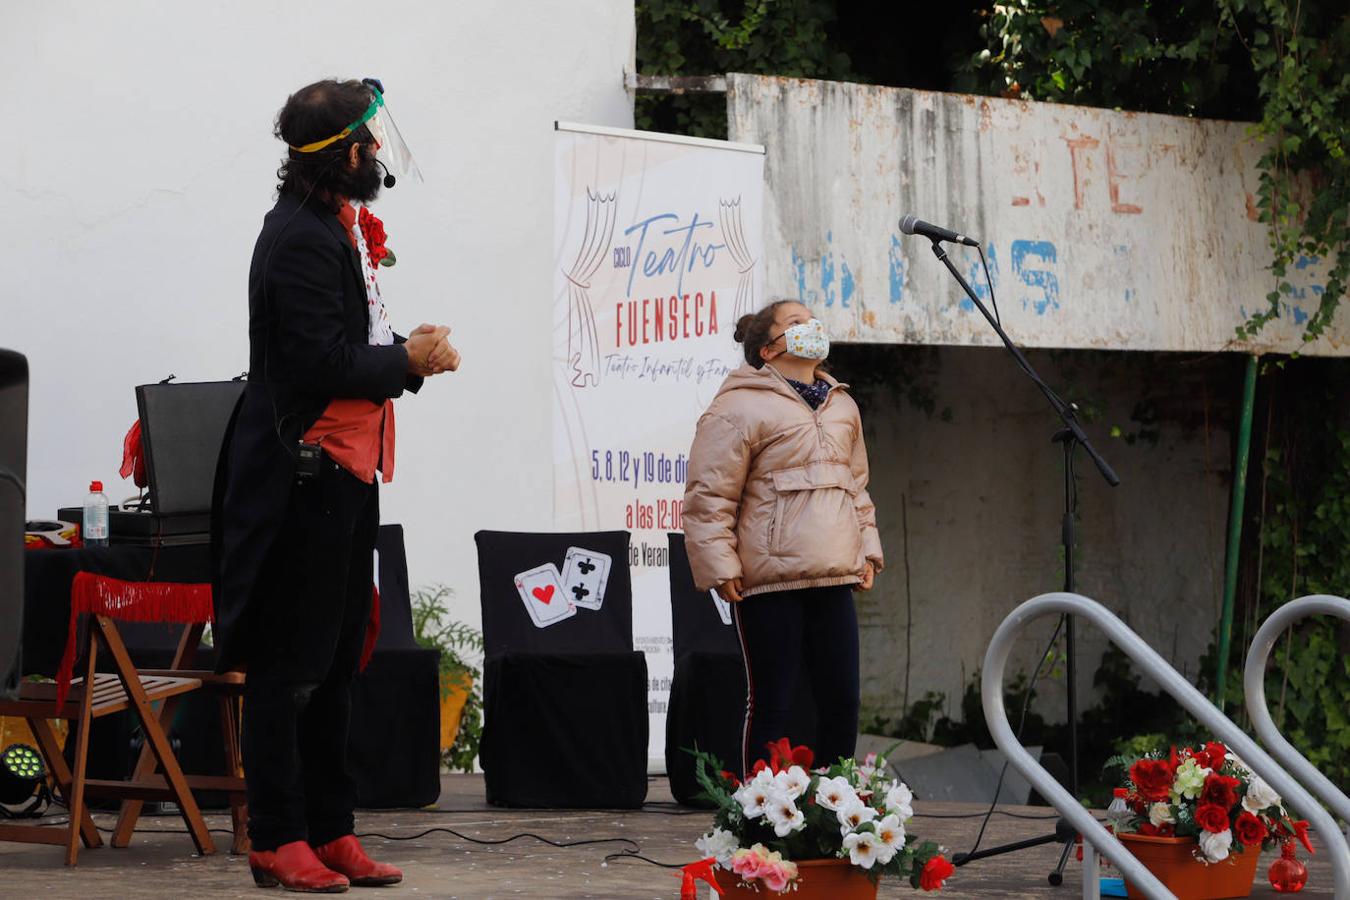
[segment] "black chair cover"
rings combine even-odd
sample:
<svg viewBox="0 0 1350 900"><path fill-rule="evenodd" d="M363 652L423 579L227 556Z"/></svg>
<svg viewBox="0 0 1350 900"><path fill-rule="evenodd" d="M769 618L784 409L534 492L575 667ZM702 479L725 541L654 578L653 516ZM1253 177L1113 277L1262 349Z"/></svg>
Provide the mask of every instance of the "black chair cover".
<svg viewBox="0 0 1350 900"><path fill-rule="evenodd" d="M488 803L502 806L560 808L637 808L645 800L648 729L647 672L644 655L632 649L632 592L628 561L628 532L544 533L483 532L476 534L485 644L484 729L480 760L484 770ZM566 554L573 547L608 555L612 562L601 610L577 608L576 614L541 628L534 623L515 584L517 574L551 563L562 572Z"/></svg>

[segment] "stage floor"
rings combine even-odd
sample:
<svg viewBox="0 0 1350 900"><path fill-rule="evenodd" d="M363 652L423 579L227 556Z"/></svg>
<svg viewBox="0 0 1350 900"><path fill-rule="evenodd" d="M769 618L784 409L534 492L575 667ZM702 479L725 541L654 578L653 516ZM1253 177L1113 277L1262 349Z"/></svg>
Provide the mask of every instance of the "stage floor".
<svg viewBox="0 0 1350 900"><path fill-rule="evenodd" d="M623 851L623 843L601 844L558 849L526 837L497 847L476 844L439 831L408 842L369 837L363 841L374 856L405 868L404 884L379 891L380 896L401 895L468 900L492 898L603 898L607 900L676 900L680 883L669 872L633 859L603 863L606 854ZM77 869L64 868L59 847L0 843L0 897L82 898L239 897L265 896L252 884L245 858L228 856L228 833L214 835L222 849L213 857L196 857L177 817L145 817L130 849L82 851ZM642 855L662 862L683 863L698 858L693 843L708 825L708 814L675 806L664 778L652 778L646 808L630 812L501 810L486 806L481 776L445 775L440 803L428 810L358 813L357 832L401 836L440 826L480 840L500 840L526 831L560 843L622 837L637 843ZM1078 866L1072 862L1062 887L1050 888L1045 878L1058 857L1059 847L1048 845L974 863L957 871L943 895L953 897L1081 897ZM983 810L971 804L918 804L911 830L957 851L967 850L978 831ZM1032 838L1052 828L1054 823L995 814L985 835L984 846ZM1319 855L1308 861L1312 881L1304 896L1330 896L1330 866ZM1253 897L1275 896L1264 877L1273 853L1262 860ZM919 896L906 885L882 883L881 898ZM1046 808L1001 807L1006 814L1048 816ZM212 829L228 829L228 816L208 816ZM112 827L113 815L95 815L100 828Z"/></svg>

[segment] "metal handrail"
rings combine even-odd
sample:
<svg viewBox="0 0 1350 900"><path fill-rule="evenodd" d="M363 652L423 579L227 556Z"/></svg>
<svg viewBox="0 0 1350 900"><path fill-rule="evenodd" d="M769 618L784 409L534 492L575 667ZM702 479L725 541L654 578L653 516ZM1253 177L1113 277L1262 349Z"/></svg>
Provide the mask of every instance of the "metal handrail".
<svg viewBox="0 0 1350 900"><path fill-rule="evenodd" d="M1350 600L1328 595L1310 595L1290 602L1277 609L1258 630L1247 657L1244 673L1244 688L1247 708L1256 732L1271 754L1326 804L1345 822L1350 823L1350 798L1305 758L1283 737L1270 716L1265 691L1265 673L1269 657L1280 635L1297 620L1316 615L1332 615L1350 621Z"/></svg>
<svg viewBox="0 0 1350 900"><path fill-rule="evenodd" d="M1017 637L1031 622L1045 616L1065 614L1082 616L1092 622L1148 675L1222 741L1313 825L1332 860L1336 896L1350 898L1350 847L1332 818L1302 786L1123 622L1103 606L1081 595L1066 593L1048 593L1026 601L1011 612L996 631L985 656L982 680L982 702L986 721L995 742L1012 765L1084 836L1085 844L1108 851L1109 858L1135 886L1151 900L1165 900L1174 896L1022 747L1009 724L1003 699L1004 677L1008 659ZM1083 897L1098 897L1098 884L1094 868L1084 870ZM1085 852L1085 868L1094 854Z"/></svg>

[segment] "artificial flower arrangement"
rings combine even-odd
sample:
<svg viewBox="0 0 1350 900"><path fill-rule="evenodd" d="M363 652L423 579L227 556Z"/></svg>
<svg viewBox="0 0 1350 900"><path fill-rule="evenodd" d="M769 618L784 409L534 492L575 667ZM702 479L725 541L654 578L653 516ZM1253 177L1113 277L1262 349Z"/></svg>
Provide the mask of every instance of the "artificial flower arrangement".
<svg viewBox="0 0 1350 900"><path fill-rule="evenodd" d="M1116 831L1156 837L1194 837L1199 844L1194 857L1206 864L1221 863L1233 853L1260 852L1263 847L1275 847L1296 838L1312 853L1307 821L1294 821L1288 814L1279 795L1224 744L1211 741L1198 750L1192 748L1156 750L1141 757L1114 757L1106 767L1118 766L1127 773L1125 784L1130 817L1120 819Z"/></svg>
<svg viewBox="0 0 1350 900"><path fill-rule="evenodd" d="M792 747L786 737L769 745L770 761L759 760L745 784L707 753L694 751L703 797L716 805L714 827L696 843L701 852L719 867L740 877L740 884L782 894L796 889L800 876L798 861L846 859L876 883L885 875L908 879L915 888L938 890L954 868L934 842L919 842L905 830L913 814L911 789L887 775L885 759L869 755L862 763L846 758L829 767L812 769L813 753L805 746Z"/></svg>

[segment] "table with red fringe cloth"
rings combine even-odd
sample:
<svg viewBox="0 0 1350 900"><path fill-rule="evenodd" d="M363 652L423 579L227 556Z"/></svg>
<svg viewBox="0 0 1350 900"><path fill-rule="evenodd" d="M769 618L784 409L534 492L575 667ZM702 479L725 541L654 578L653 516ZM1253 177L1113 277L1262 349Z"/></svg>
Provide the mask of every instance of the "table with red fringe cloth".
<svg viewBox="0 0 1350 900"><path fill-rule="evenodd" d="M99 613L122 623L181 625L210 622L213 618L209 546L152 548L128 545L28 551L25 555L24 673L55 677L61 700L68 690L81 646L82 616ZM379 630L379 603L376 591L363 651L362 668L369 659ZM135 654L136 639L127 640Z"/></svg>

